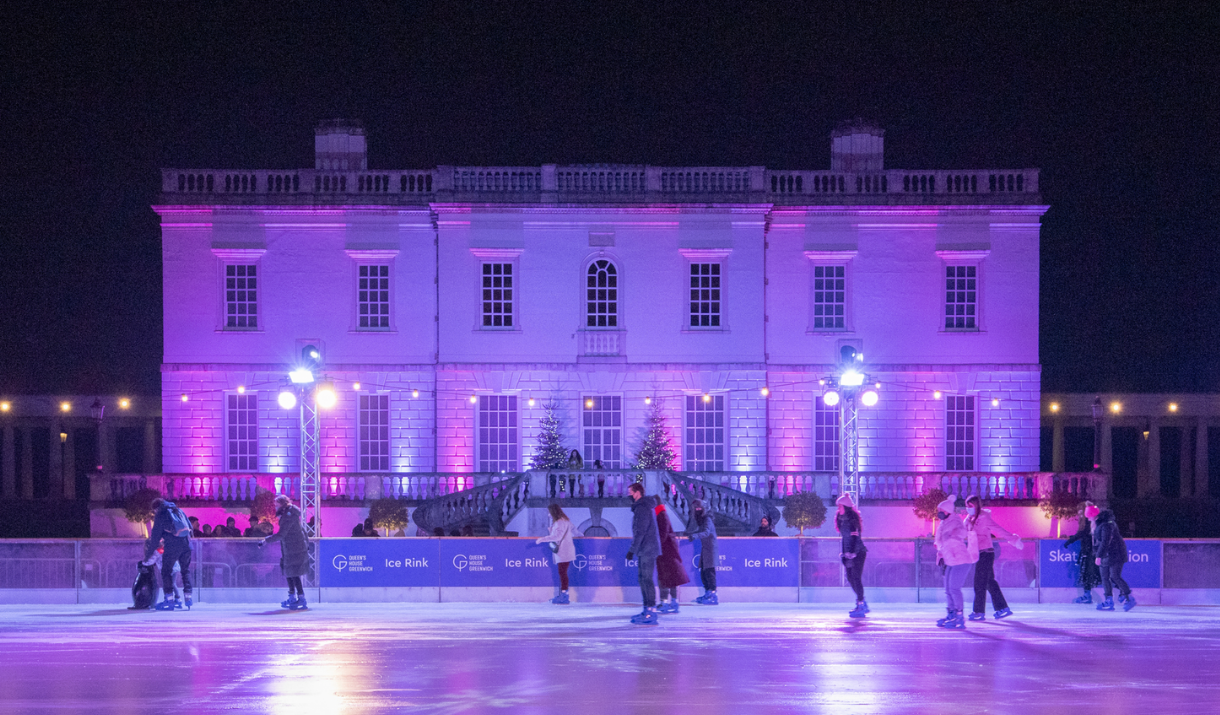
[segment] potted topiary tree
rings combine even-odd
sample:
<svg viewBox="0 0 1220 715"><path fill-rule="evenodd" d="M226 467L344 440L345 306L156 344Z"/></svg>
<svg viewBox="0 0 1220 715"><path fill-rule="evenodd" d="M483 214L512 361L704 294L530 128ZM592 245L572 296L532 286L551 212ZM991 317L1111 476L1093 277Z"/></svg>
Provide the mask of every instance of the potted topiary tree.
<svg viewBox="0 0 1220 715"><path fill-rule="evenodd" d="M938 487L935 487L915 497L913 501L913 510L915 515L926 522L931 522L930 533L935 536L937 506L947 498L948 494Z"/></svg>
<svg viewBox="0 0 1220 715"><path fill-rule="evenodd" d="M1064 490L1052 491L1040 500L1039 507L1048 518L1056 520L1056 532L1057 538L1061 536L1061 524L1063 520L1075 517L1083 500L1077 496Z"/></svg>
<svg viewBox="0 0 1220 715"><path fill-rule="evenodd" d="M141 525L145 537L147 538L151 522L156 515L152 507L152 501L162 496L158 490L146 487L137 490L128 496L124 503L124 515L129 522Z"/></svg>
<svg viewBox="0 0 1220 715"><path fill-rule="evenodd" d="M393 498L381 498L374 501L370 507L369 517L375 527L381 528L387 536L392 532L400 532L409 525L409 515L405 504Z"/></svg>
<svg viewBox="0 0 1220 715"><path fill-rule="evenodd" d="M797 528L801 537L805 528L817 529L826 521L827 508L819 495L813 492L797 492L785 495L782 515L785 522L789 527Z"/></svg>

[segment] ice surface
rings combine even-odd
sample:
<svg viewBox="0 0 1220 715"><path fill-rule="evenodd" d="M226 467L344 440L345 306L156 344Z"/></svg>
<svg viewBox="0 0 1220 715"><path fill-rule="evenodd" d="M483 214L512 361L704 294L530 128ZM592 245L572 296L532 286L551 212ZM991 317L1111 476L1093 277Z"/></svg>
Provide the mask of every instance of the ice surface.
<svg viewBox="0 0 1220 715"><path fill-rule="evenodd" d="M639 606L516 604L324 604L299 613L252 606L199 604L190 612L131 612L119 606L0 606L0 713L48 712L159 713L263 712L302 715L317 713L667 713L1023 713L1220 713L1220 607L1139 607L1131 612L1100 613L1091 606L1018 604L1014 618L970 624L965 632L936 629L940 606L877 604L867 620L851 621L841 606L726 603L717 607L685 606L653 628L629 625Z"/></svg>

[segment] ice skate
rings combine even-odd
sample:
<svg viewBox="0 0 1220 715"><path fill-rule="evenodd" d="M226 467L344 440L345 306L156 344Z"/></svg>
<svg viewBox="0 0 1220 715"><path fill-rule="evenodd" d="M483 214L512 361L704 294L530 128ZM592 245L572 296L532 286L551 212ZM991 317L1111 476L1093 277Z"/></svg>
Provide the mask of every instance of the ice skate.
<svg viewBox="0 0 1220 715"><path fill-rule="evenodd" d="M1102 611L1115 611L1115 605L1113 599L1108 596L1105 600L1098 604L1097 610Z"/></svg>
<svg viewBox="0 0 1220 715"><path fill-rule="evenodd" d="M1124 600L1123 607L1124 612L1128 612L1134 608L1137 604L1132 594L1128 594Z"/></svg>
<svg viewBox="0 0 1220 715"><path fill-rule="evenodd" d="M642 612L631 618L631 623L639 625L656 625L659 621L656 610L652 608L645 608Z"/></svg>
<svg viewBox="0 0 1220 715"><path fill-rule="evenodd" d="M981 612L972 612L968 618L971 621L985 621L985 614Z"/></svg>
<svg viewBox="0 0 1220 715"><path fill-rule="evenodd" d="M1002 619L1013 615L1012 609L1006 607L998 610L994 613L994 617L997 621Z"/></svg>
<svg viewBox="0 0 1220 715"><path fill-rule="evenodd" d="M561 591L559 594L550 600L551 603L557 605L565 605L570 604L570 599L569 594L565 591Z"/></svg>
<svg viewBox="0 0 1220 715"><path fill-rule="evenodd" d="M700 602L704 605L718 605L718 596L714 591L709 593L705 594Z"/></svg>
<svg viewBox="0 0 1220 715"><path fill-rule="evenodd" d="M945 628L950 629L964 629L966 628L964 615L962 611L957 611L952 619L946 623Z"/></svg>
<svg viewBox="0 0 1220 715"><path fill-rule="evenodd" d="M297 601L298 597L295 593L291 593L286 600L281 602L281 607L287 609L292 609Z"/></svg>
<svg viewBox="0 0 1220 715"><path fill-rule="evenodd" d="M1078 604L1090 604L1094 601L1092 599L1091 593L1087 593L1074 599L1073 603Z"/></svg>
<svg viewBox="0 0 1220 715"><path fill-rule="evenodd" d="M193 603L193 598L192 593L188 591L184 595L184 601L185 609L189 611L192 607Z"/></svg>
<svg viewBox="0 0 1220 715"><path fill-rule="evenodd" d="M657 609L657 612L663 614L675 614L679 612L679 604L675 601L668 601L660 604Z"/></svg>
<svg viewBox="0 0 1220 715"><path fill-rule="evenodd" d="M854 618L861 618L865 617L869 611L867 604L863 602L857 604L853 610L849 612L849 617Z"/></svg>
<svg viewBox="0 0 1220 715"><path fill-rule="evenodd" d="M171 611L181 609L182 605L176 598L167 598L158 603L154 608L159 611Z"/></svg>
<svg viewBox="0 0 1220 715"><path fill-rule="evenodd" d="M953 609L947 609L947 613L944 618L938 619L936 623L937 627L946 627L946 624L954 618L955 612Z"/></svg>
<svg viewBox="0 0 1220 715"><path fill-rule="evenodd" d="M304 595L299 595L291 606L288 606L289 610L304 610L308 608L306 600Z"/></svg>

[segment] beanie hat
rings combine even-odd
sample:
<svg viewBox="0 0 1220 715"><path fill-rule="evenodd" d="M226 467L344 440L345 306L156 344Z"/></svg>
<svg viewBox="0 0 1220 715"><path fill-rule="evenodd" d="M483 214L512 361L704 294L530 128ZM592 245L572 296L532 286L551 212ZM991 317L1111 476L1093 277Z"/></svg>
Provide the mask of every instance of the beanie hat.
<svg viewBox="0 0 1220 715"><path fill-rule="evenodd" d="M850 493L845 492L839 496L835 503L835 504L855 509L855 504L852 499Z"/></svg>
<svg viewBox="0 0 1220 715"><path fill-rule="evenodd" d="M1085 510L1085 514L1086 518L1092 519L1096 519L1100 512L1099 507L1094 504L1090 503L1086 503Z"/></svg>
<svg viewBox="0 0 1220 715"><path fill-rule="evenodd" d="M704 505L702 500L698 499L691 500L691 510L704 510Z"/></svg>
<svg viewBox="0 0 1220 715"><path fill-rule="evenodd" d="M937 510L944 513L951 514L955 513L956 495L951 494L943 501L937 505Z"/></svg>

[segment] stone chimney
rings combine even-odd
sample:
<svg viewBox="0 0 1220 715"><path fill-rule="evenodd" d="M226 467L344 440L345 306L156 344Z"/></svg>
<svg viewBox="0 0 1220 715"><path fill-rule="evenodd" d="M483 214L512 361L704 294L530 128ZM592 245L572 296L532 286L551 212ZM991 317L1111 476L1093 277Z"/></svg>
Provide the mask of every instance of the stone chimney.
<svg viewBox="0 0 1220 715"><path fill-rule="evenodd" d="M832 143L831 152L831 170L846 172L879 172L883 170L883 154L884 130L872 123L857 119L839 125L831 134Z"/></svg>
<svg viewBox="0 0 1220 715"><path fill-rule="evenodd" d="M337 171L367 171L367 153L365 132L359 121L334 119L320 122L315 131L315 168L320 170Z"/></svg>

